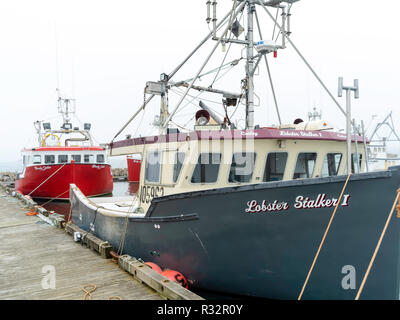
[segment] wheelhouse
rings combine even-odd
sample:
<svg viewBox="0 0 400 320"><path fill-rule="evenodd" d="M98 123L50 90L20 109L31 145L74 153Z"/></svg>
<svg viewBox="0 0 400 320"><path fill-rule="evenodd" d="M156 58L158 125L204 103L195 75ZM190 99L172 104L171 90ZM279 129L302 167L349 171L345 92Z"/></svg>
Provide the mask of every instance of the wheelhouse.
<svg viewBox="0 0 400 320"><path fill-rule="evenodd" d="M107 151L101 147L86 147L88 148L76 147L39 147L41 148L26 149L22 151L23 163L24 168L31 166L44 165L61 165L73 162L77 164L108 164Z"/></svg>
<svg viewBox="0 0 400 320"><path fill-rule="evenodd" d="M133 154L139 154L142 158L139 199L141 208L146 211L151 202L152 198L171 194L249 184L266 183L287 180L326 177L346 174L346 143L345 136L339 133L318 131L266 129L249 130L216 131L198 131L143 138L138 138L116 142L112 146L112 155ZM365 167L365 153L362 147L362 137L353 137L352 150L352 173L364 172Z"/></svg>

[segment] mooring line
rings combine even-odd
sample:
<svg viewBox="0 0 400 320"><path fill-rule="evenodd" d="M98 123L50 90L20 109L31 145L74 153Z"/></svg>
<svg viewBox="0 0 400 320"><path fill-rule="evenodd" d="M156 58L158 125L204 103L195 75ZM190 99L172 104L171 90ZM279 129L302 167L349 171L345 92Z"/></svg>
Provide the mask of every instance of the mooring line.
<svg viewBox="0 0 400 320"><path fill-rule="evenodd" d="M65 163L52 174L47 178L39 185L26 196L29 196L35 191L42 185L47 181L59 171L67 164Z"/></svg>
<svg viewBox="0 0 400 320"><path fill-rule="evenodd" d="M368 267L363 279L360 287L355 298L355 300L359 300L359 298L363 290L366 281L368 277L373 264L374 264L376 256L379 250L384 236L386 232L388 226L393 214L395 208L400 196L400 189L397 189L397 195L394 202L384 227L382 231L376 247L373 255L371 259ZM400 211L400 206L398 208Z"/></svg>
<svg viewBox="0 0 400 320"><path fill-rule="evenodd" d="M311 274L317 260L322 247L324 243L326 237L329 230L334 217L341 201L341 199L346 188L348 182L351 175L351 174L352 173L348 174L347 178L343 187L341 193L337 202L333 213L331 217L320 244L312 264L302 288L297 300L301 300L302 296L307 285Z"/></svg>

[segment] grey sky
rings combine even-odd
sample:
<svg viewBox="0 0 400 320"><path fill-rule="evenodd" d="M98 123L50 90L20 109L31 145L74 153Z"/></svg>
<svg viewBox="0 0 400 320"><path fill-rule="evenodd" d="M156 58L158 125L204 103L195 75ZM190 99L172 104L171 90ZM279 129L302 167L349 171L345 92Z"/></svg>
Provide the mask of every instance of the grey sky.
<svg viewBox="0 0 400 320"><path fill-rule="evenodd" d="M207 33L205 0L136 1L118 0L110 1L74 0L14 0L0 2L0 98L1 134L0 163L19 160L21 148L38 144L32 122L57 116L55 87L59 86L64 95L77 98L77 116L83 122L91 122L93 135L98 142L108 142L143 101L143 89L147 80L158 80L161 72L169 73ZM392 109L394 118L399 123L400 86L397 78L400 72L398 32L400 28L398 16L400 5L396 0L386 1L377 7L377 0L302 0L293 5L292 39L336 97L338 76L344 76L346 84L351 84L354 78L360 78L360 99L353 102L353 116L369 124L372 113L382 117ZM344 127L344 118L290 47L284 51L279 51L277 59L270 59L282 116L287 124L297 117L305 118L314 106L322 110L324 117L340 127ZM266 125L277 122L265 71L262 65L256 81L256 92L261 100L256 110L256 123ZM139 124L138 134L151 134L153 129L150 125L158 109L158 101L148 108L144 117L140 117L122 133L135 133ZM193 64L178 74L176 80L190 77L198 70L203 57L195 57ZM233 3L229 0L219 0L218 15L221 19ZM217 49L216 56L206 70L219 65L224 53ZM227 90L238 91L241 77L234 83L229 74ZM181 124L190 118L196 108L187 108L181 115ZM264 38L270 38L270 25L263 25ZM259 9L259 16L267 21L268 17ZM58 76L56 70L56 46L58 50ZM243 68L239 68L238 75L243 77ZM175 100L171 95L171 109ZM204 79L200 84L209 85ZM338 101L344 106L344 98ZM202 52L207 54L208 46Z"/></svg>

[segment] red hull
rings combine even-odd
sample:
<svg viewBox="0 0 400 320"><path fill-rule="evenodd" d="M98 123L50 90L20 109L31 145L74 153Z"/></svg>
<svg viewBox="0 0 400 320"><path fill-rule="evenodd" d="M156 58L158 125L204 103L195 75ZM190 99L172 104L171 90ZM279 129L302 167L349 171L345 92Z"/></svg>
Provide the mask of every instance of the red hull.
<svg viewBox="0 0 400 320"><path fill-rule="evenodd" d="M128 157L127 157L128 177L128 181L131 182L139 182L140 180L140 172L141 160L135 159Z"/></svg>
<svg viewBox="0 0 400 320"><path fill-rule="evenodd" d="M65 200L69 199L69 184L72 183L76 184L86 196L97 196L112 193L113 189L113 182L110 165L106 164L86 164L66 163L63 168L62 165L39 165L26 167L24 178L16 180L15 185L16 190L26 195L29 194L34 198L56 198ZM36 187L43 183L39 188ZM54 172L55 174L49 178ZM47 182L43 182L48 178ZM31 192L36 188L35 192ZM55 172L60 169L56 174Z"/></svg>

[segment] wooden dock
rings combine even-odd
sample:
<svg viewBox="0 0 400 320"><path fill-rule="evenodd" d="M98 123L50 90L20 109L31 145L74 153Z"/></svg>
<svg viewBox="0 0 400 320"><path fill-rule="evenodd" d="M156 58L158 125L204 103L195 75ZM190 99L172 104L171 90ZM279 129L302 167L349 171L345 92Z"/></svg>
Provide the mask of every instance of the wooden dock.
<svg viewBox="0 0 400 320"><path fill-rule="evenodd" d="M137 280L130 274L122 269L110 259L101 258L99 254L76 242L63 230L48 224L38 217L25 215L30 210L18 199L6 194L5 190L0 189L0 299L47 300L47 299L56 300L66 299L71 300L83 299L85 294L82 288L89 284L95 284L96 290L90 294L93 300L104 300L114 297L118 297L124 300L160 300L165 298L145 284Z"/></svg>

